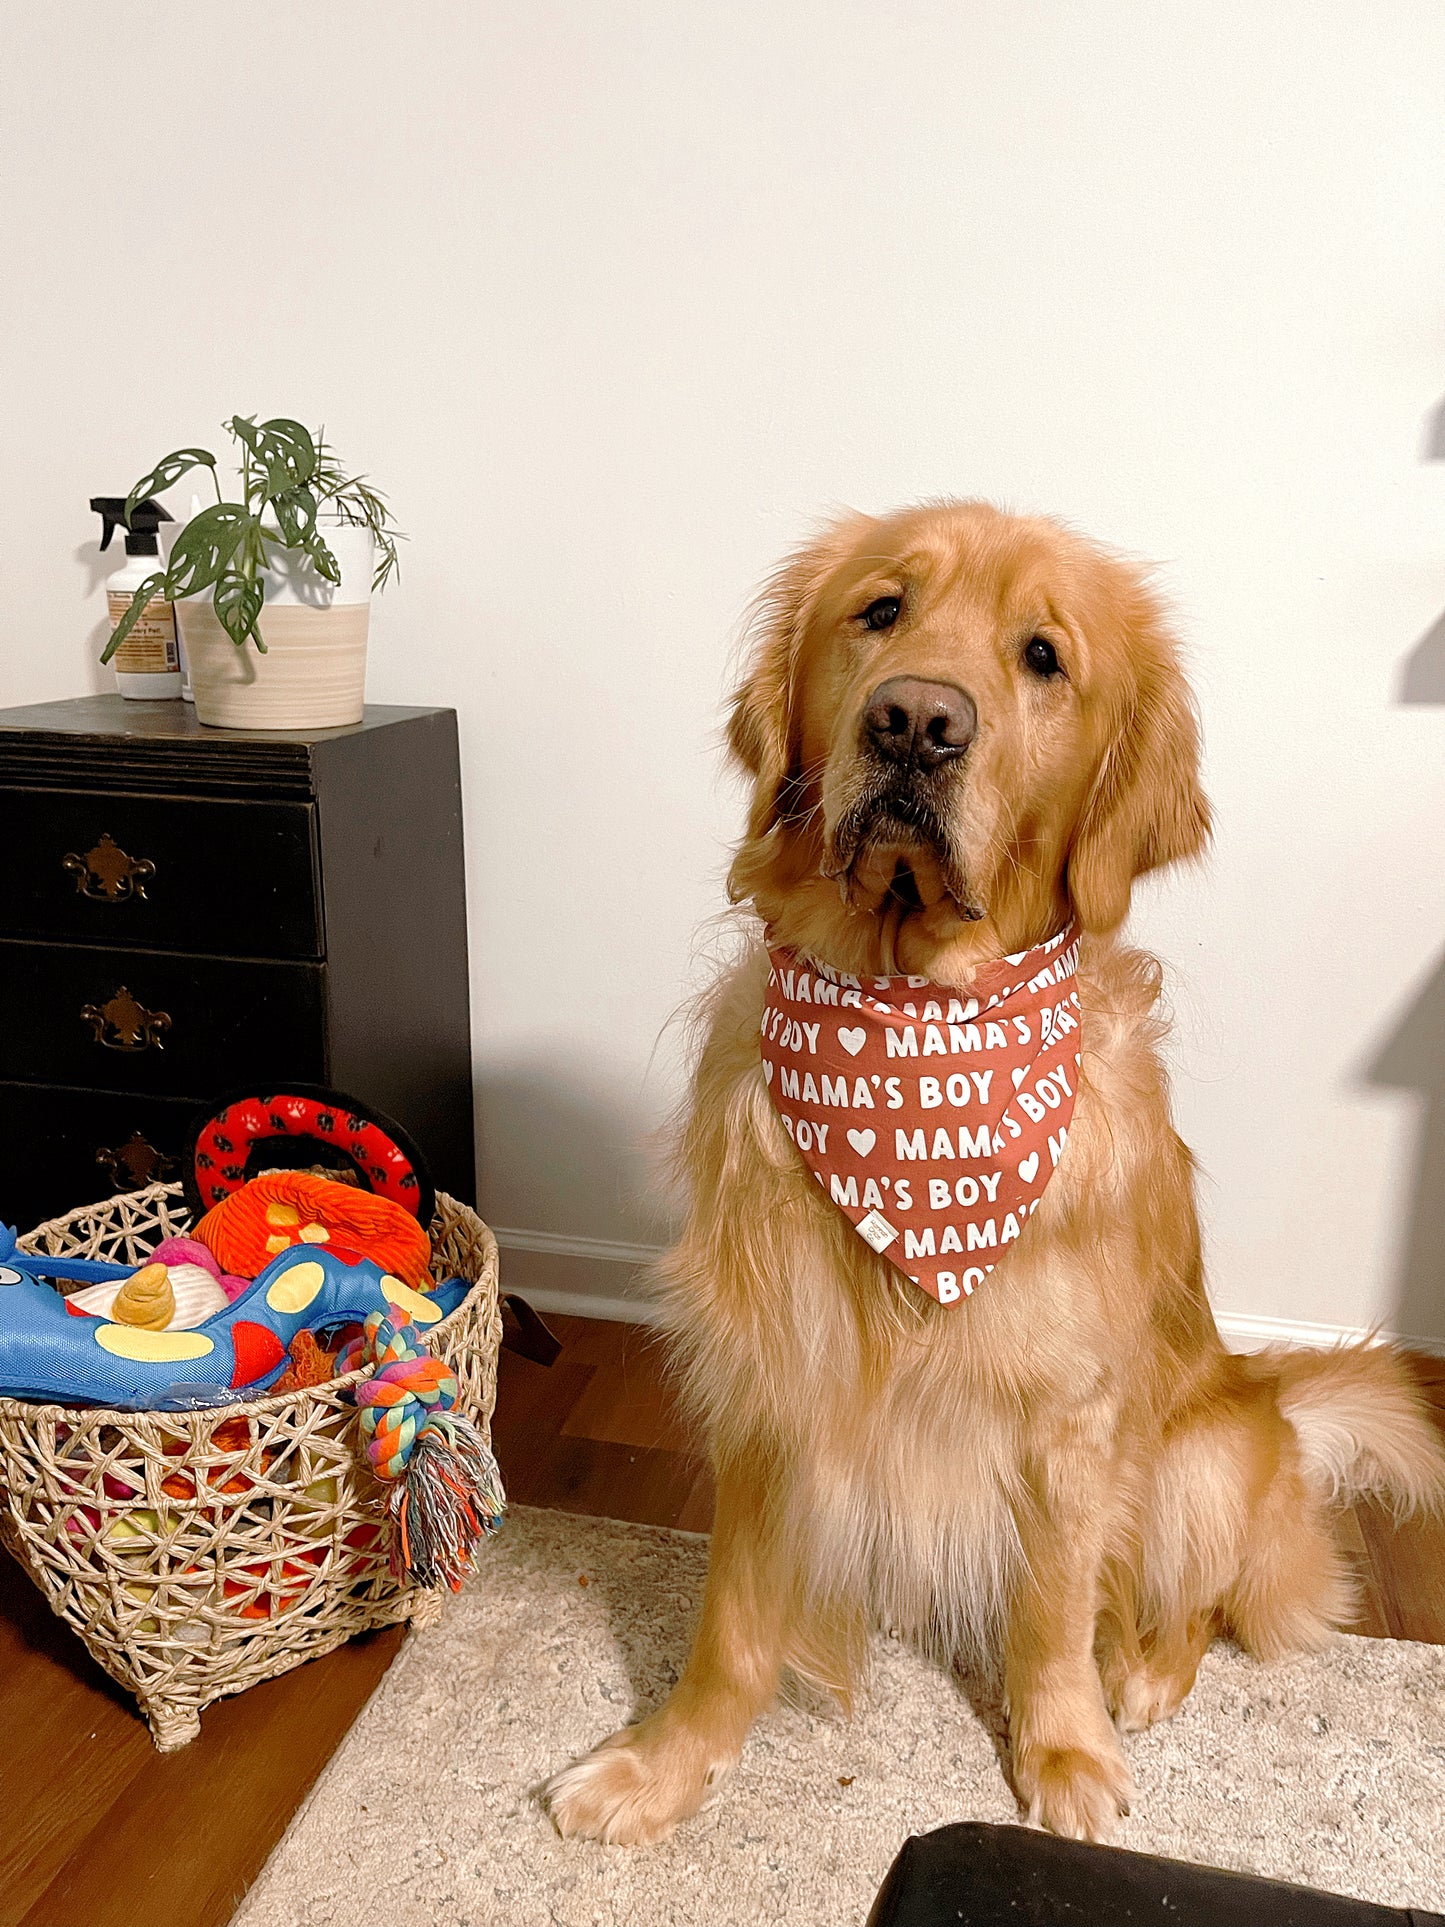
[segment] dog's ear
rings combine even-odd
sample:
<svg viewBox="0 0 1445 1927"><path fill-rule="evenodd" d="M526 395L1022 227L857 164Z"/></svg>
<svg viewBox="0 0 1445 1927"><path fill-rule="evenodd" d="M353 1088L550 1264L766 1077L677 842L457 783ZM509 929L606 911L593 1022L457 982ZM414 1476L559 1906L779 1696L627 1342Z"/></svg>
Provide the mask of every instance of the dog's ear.
<svg viewBox="0 0 1445 1927"><path fill-rule="evenodd" d="M1128 913L1134 880L1151 870L1201 855L1210 838L1212 813L1201 786L1199 729L1193 700L1178 659L1178 651L1152 595L1136 584L1127 604L1124 650L1135 680L1132 695L1119 720L1076 833L1068 864L1068 891L1082 927L1099 933L1117 928Z"/></svg>
<svg viewBox="0 0 1445 1927"><path fill-rule="evenodd" d="M754 780L748 825L749 840L764 838L780 819L784 791L793 763L793 666L801 638L802 608L808 579L801 550L777 570L756 601L750 625L754 640L746 676L733 695L727 731L728 746L734 758Z"/></svg>
<svg viewBox="0 0 1445 1927"><path fill-rule="evenodd" d="M727 734L729 749L754 782L747 834L749 842L761 840L788 815L791 796L800 789L797 703L800 659L808 626L820 588L869 518L845 516L783 560L754 603L749 628L753 643L745 676L733 696Z"/></svg>

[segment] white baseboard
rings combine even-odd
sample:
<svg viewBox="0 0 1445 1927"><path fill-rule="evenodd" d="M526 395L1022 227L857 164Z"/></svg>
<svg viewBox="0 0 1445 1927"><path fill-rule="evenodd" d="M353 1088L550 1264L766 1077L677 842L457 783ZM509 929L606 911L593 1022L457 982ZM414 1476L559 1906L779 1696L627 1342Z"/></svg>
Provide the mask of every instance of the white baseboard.
<svg viewBox="0 0 1445 1927"><path fill-rule="evenodd" d="M1215 1319L1221 1334L1235 1351L1252 1352L1275 1344L1313 1348L1330 1348L1343 1344L1384 1341L1390 1334L1376 1330L1283 1319L1265 1315L1224 1312L1216 1308Z"/></svg>
<svg viewBox="0 0 1445 1927"><path fill-rule="evenodd" d="M656 1322L655 1310L645 1299L601 1296L589 1292L547 1288L528 1284L515 1287L507 1284L504 1289L516 1288L537 1313L590 1318L606 1321L650 1325Z"/></svg>
<svg viewBox="0 0 1445 1927"><path fill-rule="evenodd" d="M492 1226L500 1248L641 1267L658 1258L666 1247L650 1244L635 1244L567 1234L556 1234L506 1226Z"/></svg>
<svg viewBox="0 0 1445 1927"><path fill-rule="evenodd" d="M657 1259L665 1247L493 1226L500 1247L510 1255L503 1287L519 1291L540 1312L646 1324L655 1322L655 1311L644 1297L629 1294L615 1267L637 1272ZM1397 1342L1412 1350L1445 1357L1445 1340L1398 1334L1385 1329L1341 1326L1235 1312L1215 1311L1219 1331L1234 1351L1251 1352L1275 1344L1326 1349L1345 1343Z"/></svg>
<svg viewBox="0 0 1445 1927"><path fill-rule="evenodd" d="M1351 1327L1281 1319L1268 1316L1215 1311L1217 1327L1236 1352L1252 1352L1275 1344L1324 1350L1348 1344L1396 1344L1409 1351L1445 1357L1445 1339L1398 1333L1386 1327Z"/></svg>
<svg viewBox="0 0 1445 1927"><path fill-rule="evenodd" d="M662 1247L493 1226L503 1256L502 1288L520 1293L538 1312L581 1316L621 1322L651 1323L651 1309L638 1295L628 1292L631 1279L660 1255Z"/></svg>

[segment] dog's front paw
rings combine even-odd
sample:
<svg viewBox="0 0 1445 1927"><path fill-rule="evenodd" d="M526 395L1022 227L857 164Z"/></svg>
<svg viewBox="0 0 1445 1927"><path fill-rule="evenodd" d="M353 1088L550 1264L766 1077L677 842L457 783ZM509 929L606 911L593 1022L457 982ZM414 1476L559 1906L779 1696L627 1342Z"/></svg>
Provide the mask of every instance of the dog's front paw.
<svg viewBox="0 0 1445 1927"><path fill-rule="evenodd" d="M1029 1821L1065 1837L1096 1842L1103 1841L1112 1833L1119 1819L1129 1813L1132 1788L1129 1772L1121 1751L1097 1753L1078 1747L1026 1748L1014 1764L1015 1783L1028 1812Z"/></svg>
<svg viewBox="0 0 1445 1927"><path fill-rule="evenodd" d="M732 1762L707 1763L686 1736L652 1729L650 1721L612 1735L584 1759L554 1775L542 1795L561 1836L591 1838L610 1845L648 1844L665 1838L678 1823L697 1812L711 1788Z"/></svg>

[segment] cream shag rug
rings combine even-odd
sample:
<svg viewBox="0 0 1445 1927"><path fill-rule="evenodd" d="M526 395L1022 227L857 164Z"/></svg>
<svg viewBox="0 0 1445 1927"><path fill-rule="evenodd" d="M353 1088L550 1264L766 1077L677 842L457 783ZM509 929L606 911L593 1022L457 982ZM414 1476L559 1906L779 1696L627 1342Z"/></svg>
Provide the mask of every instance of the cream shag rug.
<svg viewBox="0 0 1445 1927"><path fill-rule="evenodd" d="M702 1586L707 1541L692 1535L517 1507L484 1554L483 1570L435 1628L414 1634L295 1820L236 1917L236 1927L343 1927L378 1919L393 1927L732 1927L767 1922L860 1927L887 1866L908 1834L962 1818L1017 1822L985 1689L959 1685L891 1640L880 1642L873 1688L854 1722L788 1705L763 1718L714 1803L661 1847L625 1849L559 1841L534 1793L546 1775L664 1696L679 1671ZM1118 1845L1309 1883L1385 1903L1445 1910L1445 1648L1347 1637L1324 1655L1267 1668L1217 1646L1179 1717L1126 1743L1139 1794Z"/></svg>

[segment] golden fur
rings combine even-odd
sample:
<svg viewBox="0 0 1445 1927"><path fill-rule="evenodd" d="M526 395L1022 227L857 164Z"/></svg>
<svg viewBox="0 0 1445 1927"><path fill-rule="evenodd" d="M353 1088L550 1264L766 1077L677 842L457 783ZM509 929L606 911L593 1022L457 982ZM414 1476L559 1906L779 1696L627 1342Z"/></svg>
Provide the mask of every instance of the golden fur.
<svg viewBox="0 0 1445 1927"><path fill-rule="evenodd" d="M1136 876L1201 852L1209 833L1191 698L1158 605L1136 570L1058 526L965 502L841 522L786 563L763 598L756 651L732 712L730 743L755 785L731 886L782 942L850 973L910 971L965 990L981 962L1044 940L1075 914L1083 928L1081 1085L1067 1152L1024 1233L976 1296L943 1309L871 1251L807 1174L771 1106L760 1070L758 1024L768 966L759 941L715 989L678 1156L692 1199L683 1234L663 1265L663 1307L682 1381L715 1463L718 1505L702 1619L688 1666L668 1703L555 1777L548 1796L559 1830L621 1843L654 1840L697 1809L789 1668L847 1697L879 1619L949 1650L981 1646L1002 1656L1015 1788L1031 1819L1073 1836L1104 1837L1130 1796L1118 1733L1175 1712L1212 1637L1224 1631L1263 1657L1319 1645L1351 1612L1349 1572L1331 1531L1330 1504L1342 1491L1379 1490L1400 1507L1432 1502L1445 1490L1445 1458L1402 1364L1384 1347L1237 1357L1223 1349L1204 1293L1190 1154L1174 1132L1160 1052L1159 966L1118 937ZM880 808L860 721L870 691L897 674L948 680L974 698L978 732L907 822ZM1062 673L1040 677L1022 657L1032 637L1053 643ZM899 599L897 621L875 633L862 613L885 596Z"/></svg>

